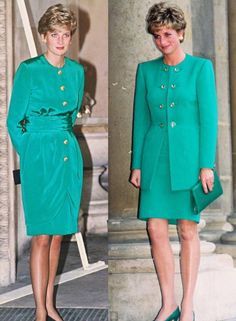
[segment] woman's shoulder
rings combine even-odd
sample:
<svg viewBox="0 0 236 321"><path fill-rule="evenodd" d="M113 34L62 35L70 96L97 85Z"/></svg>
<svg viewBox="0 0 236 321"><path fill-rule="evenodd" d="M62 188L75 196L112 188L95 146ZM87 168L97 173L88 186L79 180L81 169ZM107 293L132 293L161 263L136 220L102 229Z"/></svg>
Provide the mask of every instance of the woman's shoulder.
<svg viewBox="0 0 236 321"><path fill-rule="evenodd" d="M197 64L202 66L206 64L212 64L212 63L211 59L205 57L192 55L188 54L188 61L193 64Z"/></svg>
<svg viewBox="0 0 236 321"><path fill-rule="evenodd" d="M80 72L84 72L84 68L82 64L81 64L77 61L68 57L65 57L66 61L66 63L68 66L77 70Z"/></svg>
<svg viewBox="0 0 236 321"><path fill-rule="evenodd" d="M29 68L38 64L40 60L40 56L38 56L24 60L21 63L20 61L19 68Z"/></svg>
<svg viewBox="0 0 236 321"><path fill-rule="evenodd" d="M141 66L143 68L148 68L152 67L156 65L162 65L163 59L162 57L159 57L151 60L143 61L138 64L138 66Z"/></svg>

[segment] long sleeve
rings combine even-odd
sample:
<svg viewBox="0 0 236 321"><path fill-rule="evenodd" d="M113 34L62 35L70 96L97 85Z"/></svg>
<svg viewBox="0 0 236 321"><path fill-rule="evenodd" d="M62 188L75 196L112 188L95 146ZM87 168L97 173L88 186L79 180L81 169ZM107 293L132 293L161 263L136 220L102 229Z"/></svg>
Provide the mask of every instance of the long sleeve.
<svg viewBox="0 0 236 321"><path fill-rule="evenodd" d="M131 169L140 169L141 167L142 154L144 138L150 125L150 113L147 102L146 97L146 87L141 65L138 65L136 76L136 81L134 99L133 127L132 144L132 156Z"/></svg>
<svg viewBox="0 0 236 321"><path fill-rule="evenodd" d="M197 94L199 110L200 122L200 140L199 144L200 148L200 158L199 160L200 168L213 168L215 164L215 160L217 137L217 121L218 118L217 113L217 98L216 93L214 72L213 67L211 61L207 60L204 64L200 72L197 82Z"/></svg>
<svg viewBox="0 0 236 321"><path fill-rule="evenodd" d="M85 79L84 74L84 70L82 66L81 65L80 73L79 78L80 76L79 85L80 85L78 95L78 101L76 110L73 112L72 117L72 124L74 124L76 120L77 114L81 107L82 102L84 94L84 80L85 82L84 77Z"/></svg>
<svg viewBox="0 0 236 321"><path fill-rule="evenodd" d="M8 115L7 120L7 125L8 129L11 139L13 145L17 153L20 154L23 131L22 124L20 123L24 120L29 101L31 92L31 86L30 75L27 64L21 63L15 75L12 93L10 102Z"/></svg>

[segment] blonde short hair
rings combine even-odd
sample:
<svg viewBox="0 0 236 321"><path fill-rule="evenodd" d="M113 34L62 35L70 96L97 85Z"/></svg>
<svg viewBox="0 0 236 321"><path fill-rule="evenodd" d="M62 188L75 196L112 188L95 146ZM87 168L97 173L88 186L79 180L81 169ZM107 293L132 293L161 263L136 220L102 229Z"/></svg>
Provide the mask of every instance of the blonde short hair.
<svg viewBox="0 0 236 321"><path fill-rule="evenodd" d="M38 30L39 34L41 34L45 35L48 31L52 31L54 30L56 25L69 27L67 28L70 29L72 36L75 32L77 27L77 21L75 15L72 11L61 4L55 4L57 5L50 6L43 15L40 19L38 25Z"/></svg>
<svg viewBox="0 0 236 321"><path fill-rule="evenodd" d="M166 27L171 28L177 31L185 30L187 24L184 16L184 12L176 5L172 4L170 4L167 2L161 2L157 4L155 4L150 8L146 17L146 25L148 33L152 34L156 31L163 27Z"/></svg>

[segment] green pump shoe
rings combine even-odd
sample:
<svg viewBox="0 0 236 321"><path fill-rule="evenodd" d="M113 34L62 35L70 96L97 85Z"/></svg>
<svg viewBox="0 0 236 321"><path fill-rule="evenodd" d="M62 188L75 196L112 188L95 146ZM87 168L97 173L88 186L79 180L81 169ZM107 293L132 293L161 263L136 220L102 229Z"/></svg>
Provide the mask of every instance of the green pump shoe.
<svg viewBox="0 0 236 321"><path fill-rule="evenodd" d="M177 309L165 320L168 321L179 321L180 313L179 307L177 307Z"/></svg>
<svg viewBox="0 0 236 321"><path fill-rule="evenodd" d="M175 308L177 309L164 321L179 321L180 313L179 307ZM156 318L153 320L156 321Z"/></svg>

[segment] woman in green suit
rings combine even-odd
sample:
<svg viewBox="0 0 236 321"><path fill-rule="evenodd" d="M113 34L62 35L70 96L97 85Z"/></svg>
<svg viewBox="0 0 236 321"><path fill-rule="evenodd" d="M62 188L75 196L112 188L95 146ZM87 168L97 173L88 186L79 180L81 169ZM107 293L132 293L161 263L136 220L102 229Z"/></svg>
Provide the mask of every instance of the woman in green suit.
<svg viewBox="0 0 236 321"><path fill-rule="evenodd" d="M38 30L47 49L44 54L21 63L15 76L8 117L7 124L13 145L20 157L20 165L22 196L27 230L27 234L32 236L30 267L32 283L36 307L36 321L52 320L62 321L53 303L53 289L58 263L62 236L78 232L78 219L83 173L83 167L80 149L72 128L82 101L84 84L84 74L83 67L77 62L65 57L72 40L72 36L76 30L77 24L74 13L60 4L49 7L39 21Z"/></svg>
<svg viewBox="0 0 236 321"><path fill-rule="evenodd" d="M192 56L184 52L181 45L184 39L186 24L182 10L178 7L162 2L151 6L146 19L148 32L152 35L157 48L163 55L159 58L139 64L137 70L134 106L133 137L132 162L131 183L140 190L139 216L140 220L146 220L152 248L152 253L160 285L162 296L162 306L155 320L160 321L169 320L192 321L194 317L193 310L193 296L198 272L200 251L197 224L200 219L200 213L196 212L190 190L200 177L205 193L213 189L214 177L212 169L214 168L217 136L217 107L215 83L213 68L210 60ZM183 297L181 305L181 314L176 302L174 294L174 261L168 235L168 223L177 224L181 247L181 270L183 289Z"/></svg>

